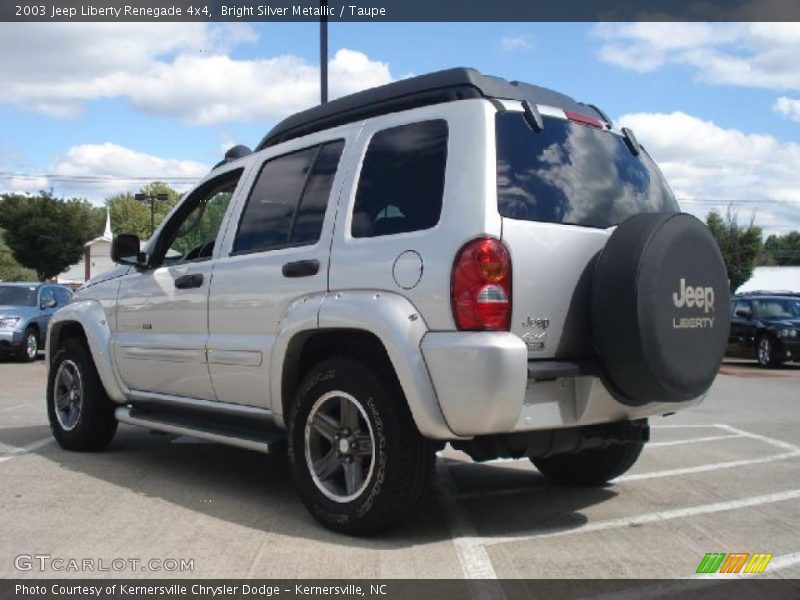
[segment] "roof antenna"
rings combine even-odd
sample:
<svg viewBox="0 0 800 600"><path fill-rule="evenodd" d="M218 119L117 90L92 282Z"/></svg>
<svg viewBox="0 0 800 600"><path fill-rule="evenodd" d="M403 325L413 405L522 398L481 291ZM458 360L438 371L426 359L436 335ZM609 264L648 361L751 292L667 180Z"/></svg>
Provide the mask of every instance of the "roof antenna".
<svg viewBox="0 0 800 600"><path fill-rule="evenodd" d="M320 103L324 105L328 102L328 33L327 0L320 0L320 84L321 96Z"/></svg>

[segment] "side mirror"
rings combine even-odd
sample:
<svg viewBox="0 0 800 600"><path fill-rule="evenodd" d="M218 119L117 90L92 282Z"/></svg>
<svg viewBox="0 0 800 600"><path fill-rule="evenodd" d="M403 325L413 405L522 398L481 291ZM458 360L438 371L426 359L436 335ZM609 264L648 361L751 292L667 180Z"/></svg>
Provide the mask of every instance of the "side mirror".
<svg viewBox="0 0 800 600"><path fill-rule="evenodd" d="M40 304L40 308L42 309L46 309L54 307L57 303L55 299L53 298L46 298L48 299L43 299Z"/></svg>
<svg viewBox="0 0 800 600"><path fill-rule="evenodd" d="M748 311L740 310L735 311L735 316L746 320L750 320L751 318L751 313Z"/></svg>
<svg viewBox="0 0 800 600"><path fill-rule="evenodd" d="M140 249L140 241L137 235L131 234L119 234L113 238L111 246L111 258L115 263L124 265L145 266L145 257Z"/></svg>

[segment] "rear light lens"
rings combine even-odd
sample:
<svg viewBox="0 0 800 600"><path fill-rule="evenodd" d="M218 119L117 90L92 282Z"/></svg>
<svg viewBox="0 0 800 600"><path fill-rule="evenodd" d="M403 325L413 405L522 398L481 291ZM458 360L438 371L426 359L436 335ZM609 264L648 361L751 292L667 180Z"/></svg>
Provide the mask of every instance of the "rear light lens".
<svg viewBox="0 0 800 600"><path fill-rule="evenodd" d="M452 273L451 288L451 299L454 318L458 329L475 331L486 330L509 330L511 314L511 278L512 272L510 256L506 248L499 240L492 238L480 238L467 243L461 248L456 256Z"/></svg>

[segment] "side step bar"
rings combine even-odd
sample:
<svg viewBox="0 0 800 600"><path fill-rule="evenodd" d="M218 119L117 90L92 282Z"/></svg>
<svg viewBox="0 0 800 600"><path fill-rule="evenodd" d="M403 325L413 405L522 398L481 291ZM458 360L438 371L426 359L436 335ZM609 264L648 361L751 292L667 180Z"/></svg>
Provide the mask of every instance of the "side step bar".
<svg viewBox="0 0 800 600"><path fill-rule="evenodd" d="M202 418L198 415L184 415L144 411L131 406L120 406L114 411L118 422L172 434L188 436L237 447L267 453L274 453L285 444L285 434L277 429L267 429L262 422L256 422L254 427L235 426L215 419Z"/></svg>

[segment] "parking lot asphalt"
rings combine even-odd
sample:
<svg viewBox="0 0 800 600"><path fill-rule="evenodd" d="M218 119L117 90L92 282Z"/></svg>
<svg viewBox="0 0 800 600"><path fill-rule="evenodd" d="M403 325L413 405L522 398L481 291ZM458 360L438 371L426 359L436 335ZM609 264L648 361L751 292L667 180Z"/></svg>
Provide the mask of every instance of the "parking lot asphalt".
<svg viewBox="0 0 800 600"><path fill-rule="evenodd" d="M45 367L42 359L32 364L0 363L0 577L103 577L414 578L596 578L681 578L694 576L698 564L707 552L763 552L775 554L763 576L800 578L800 364L766 372L747 361L727 361L704 404L670 417L652 419L652 440L633 469L610 486L591 490L560 487L545 481L527 461L500 461L478 465L449 447L438 456L436 486L426 503L401 530L377 539L354 539L332 533L317 525L306 512L292 486L285 456L263 454L122 426L108 451L88 455L62 451L50 438L45 409ZM115 558L127 561L123 570L79 572L16 568L16 556L36 554L63 559L91 559L107 568ZM192 560L192 572L166 571L152 560Z"/></svg>

